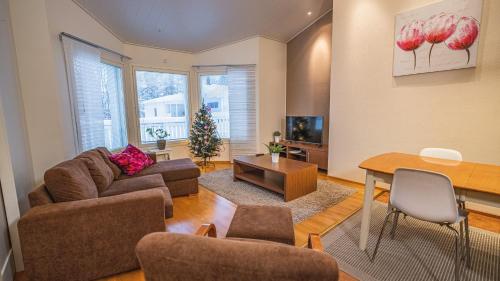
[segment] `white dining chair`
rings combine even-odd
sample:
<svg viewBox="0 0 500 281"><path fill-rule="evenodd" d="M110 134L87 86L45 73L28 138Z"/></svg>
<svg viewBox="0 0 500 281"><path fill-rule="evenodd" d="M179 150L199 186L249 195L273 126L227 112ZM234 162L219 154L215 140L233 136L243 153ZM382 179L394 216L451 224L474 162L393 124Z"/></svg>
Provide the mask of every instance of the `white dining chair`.
<svg viewBox="0 0 500 281"><path fill-rule="evenodd" d="M455 280L459 280L460 262L461 258L466 258L467 266L470 267L470 241L469 236L468 213L463 207L463 205L457 203L452 183L450 179L445 175L433 172L427 171L404 168L400 168L395 171L392 184L392 189L390 195L390 201L391 211L387 214L375 247L372 260L374 260L378 250L383 233L390 216L394 214L394 219L391 232L391 237L394 238L398 218L401 213L420 220L438 224L452 231L455 236ZM452 225L459 223L459 232ZM464 243L464 229L465 231L465 246Z"/></svg>
<svg viewBox="0 0 500 281"><path fill-rule="evenodd" d="M419 155L424 157L428 157L444 159L450 160L461 161L463 160L461 152L458 151L453 149L441 148L424 148L420 151ZM458 198L458 202L463 205L463 208L465 208L465 203L466 199L464 194L463 194Z"/></svg>
<svg viewBox="0 0 500 281"><path fill-rule="evenodd" d="M438 158L451 160L462 161L462 154L458 151L453 149L439 148L424 148L420 151L419 156Z"/></svg>

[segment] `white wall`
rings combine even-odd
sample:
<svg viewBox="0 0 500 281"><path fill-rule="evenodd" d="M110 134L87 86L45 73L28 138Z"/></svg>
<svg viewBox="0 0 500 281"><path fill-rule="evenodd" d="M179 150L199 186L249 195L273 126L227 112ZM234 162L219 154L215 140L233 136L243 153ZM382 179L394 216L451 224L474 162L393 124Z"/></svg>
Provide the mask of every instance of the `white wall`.
<svg viewBox="0 0 500 281"><path fill-rule="evenodd" d="M259 115L259 146L260 152L267 152L264 144L273 140L272 133L278 130L284 134L285 129L286 103L286 80L287 58L286 52L287 48L286 44L260 37L259 48L258 76L259 84L259 90L258 105Z"/></svg>
<svg viewBox="0 0 500 281"><path fill-rule="evenodd" d="M64 159L68 148L65 143L63 123L64 119L60 113L62 104L59 96L52 45L49 35L48 21L46 12L45 1L10 0L10 7L14 38L16 49L20 83L25 112L26 122L35 180L41 181L45 169Z"/></svg>
<svg viewBox="0 0 500 281"><path fill-rule="evenodd" d="M417 8L436 1L432 0L381 0L377 1L365 0L351 1L333 0L333 46L331 94L329 175L364 182L364 172L356 167L365 159L380 153L393 151L416 153L423 147L445 147L457 149L462 152L465 160L500 164L500 29L500 0L484 0L479 47L478 67L474 68L393 78L392 73L394 18L397 13Z"/></svg>
<svg viewBox="0 0 500 281"><path fill-rule="evenodd" d="M74 3L70 0L46 0L40 1L18 0L10 0L10 6L17 57L21 89L26 116L26 122L33 165L34 176L36 182L41 182L46 169L75 155L76 151L65 70L63 51L58 36L60 32L64 31L120 52L122 51L122 43Z"/></svg>
<svg viewBox="0 0 500 281"><path fill-rule="evenodd" d="M13 263L7 264L13 261L12 257L15 257L18 269L23 269L17 232L17 222L21 213L26 212L29 208L27 194L31 189L34 183L32 163L26 126L24 106L19 87L17 63L12 35L8 0L0 0L0 121L0 184L1 188L0 205L0 265L3 269L0 273L0 280L13 280ZM14 254L10 255L11 246Z"/></svg>
<svg viewBox="0 0 500 281"><path fill-rule="evenodd" d="M27 192L30 191L34 183L32 161L30 151L28 136L26 128L25 112L19 86L16 56L11 31L10 17L8 12L9 8L7 0L1 0L0 16L1 20L0 33L0 69L0 83L2 91L0 98L4 108L0 114L4 115L6 127L8 133L7 137L9 141L11 154L16 156L12 158L12 163L15 179L17 194L21 211L23 214L29 207L29 203L27 197Z"/></svg>
<svg viewBox="0 0 500 281"><path fill-rule="evenodd" d="M197 65L219 65L242 64L258 64L259 61L260 37L252 37L252 38L226 45L213 49L201 52L195 54L195 61Z"/></svg>

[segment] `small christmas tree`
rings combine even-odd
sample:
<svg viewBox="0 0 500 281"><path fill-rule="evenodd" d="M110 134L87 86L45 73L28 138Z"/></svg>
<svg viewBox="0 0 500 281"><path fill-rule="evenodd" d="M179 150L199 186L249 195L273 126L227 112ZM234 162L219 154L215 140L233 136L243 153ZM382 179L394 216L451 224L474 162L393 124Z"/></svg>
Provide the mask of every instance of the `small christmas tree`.
<svg viewBox="0 0 500 281"><path fill-rule="evenodd" d="M189 147L192 154L196 157L202 158L202 165L207 167L207 162L212 157L219 155L222 143L222 139L218 136L216 125L212 117L209 107L203 103L199 111L195 115L195 119L190 131L189 142Z"/></svg>

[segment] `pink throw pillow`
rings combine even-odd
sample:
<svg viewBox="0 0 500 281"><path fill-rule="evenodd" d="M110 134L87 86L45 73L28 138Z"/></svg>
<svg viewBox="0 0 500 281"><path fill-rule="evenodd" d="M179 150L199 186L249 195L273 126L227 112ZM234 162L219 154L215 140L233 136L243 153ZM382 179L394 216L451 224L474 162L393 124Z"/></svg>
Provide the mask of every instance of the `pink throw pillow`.
<svg viewBox="0 0 500 281"><path fill-rule="evenodd" d="M136 147L129 144L123 152L119 153L110 155L109 158L112 162L119 166L122 171L127 175L130 176L134 175L138 173L147 167L151 166L154 162L149 156Z"/></svg>

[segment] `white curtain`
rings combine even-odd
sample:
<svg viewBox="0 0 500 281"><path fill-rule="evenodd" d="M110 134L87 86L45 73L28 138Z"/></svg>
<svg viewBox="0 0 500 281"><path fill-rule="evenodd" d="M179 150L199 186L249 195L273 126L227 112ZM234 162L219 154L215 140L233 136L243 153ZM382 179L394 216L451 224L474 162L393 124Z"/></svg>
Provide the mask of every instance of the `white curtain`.
<svg viewBox="0 0 500 281"><path fill-rule="evenodd" d="M78 142L77 144L79 152L100 146L105 146L104 121L104 113L101 88L101 59L99 49L87 45L67 38L63 37L63 44L64 48L71 103L75 120L77 138Z"/></svg>
<svg viewBox="0 0 500 281"><path fill-rule="evenodd" d="M229 99L230 133L230 147L231 157L243 155L253 155L257 153L256 122L256 89L255 66L229 66L227 69L228 77Z"/></svg>

